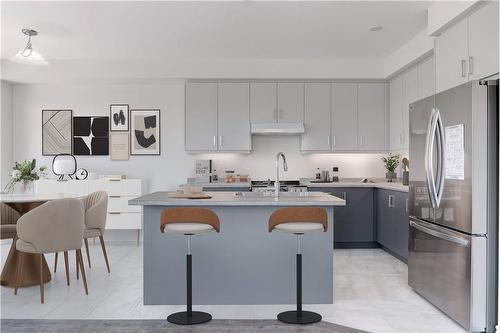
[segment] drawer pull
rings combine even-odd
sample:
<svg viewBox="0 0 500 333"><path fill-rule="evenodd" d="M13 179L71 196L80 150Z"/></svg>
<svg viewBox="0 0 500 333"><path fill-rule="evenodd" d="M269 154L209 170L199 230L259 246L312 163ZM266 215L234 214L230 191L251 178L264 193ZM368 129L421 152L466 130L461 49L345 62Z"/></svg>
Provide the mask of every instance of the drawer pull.
<svg viewBox="0 0 500 333"><path fill-rule="evenodd" d="M121 214L121 212L109 212L109 214L116 215Z"/></svg>
<svg viewBox="0 0 500 333"><path fill-rule="evenodd" d="M347 193L346 192L342 192L343 200L346 201L347 201Z"/></svg>
<svg viewBox="0 0 500 333"><path fill-rule="evenodd" d="M118 195L110 195L109 198L119 198L122 196Z"/></svg>
<svg viewBox="0 0 500 333"><path fill-rule="evenodd" d="M388 198L388 207L393 208L395 207L394 202L394 195L389 195Z"/></svg>

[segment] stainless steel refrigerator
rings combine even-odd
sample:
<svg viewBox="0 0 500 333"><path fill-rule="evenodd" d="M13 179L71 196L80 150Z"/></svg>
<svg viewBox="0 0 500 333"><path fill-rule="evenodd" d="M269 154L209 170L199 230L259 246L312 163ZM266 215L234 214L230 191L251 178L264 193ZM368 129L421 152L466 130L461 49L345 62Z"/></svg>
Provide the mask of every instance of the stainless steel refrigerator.
<svg viewBox="0 0 500 333"><path fill-rule="evenodd" d="M418 293L470 332L494 332L496 323L498 216L498 79L486 81L473 81L416 102L410 105L410 183L409 200L410 224L408 270L408 283Z"/></svg>

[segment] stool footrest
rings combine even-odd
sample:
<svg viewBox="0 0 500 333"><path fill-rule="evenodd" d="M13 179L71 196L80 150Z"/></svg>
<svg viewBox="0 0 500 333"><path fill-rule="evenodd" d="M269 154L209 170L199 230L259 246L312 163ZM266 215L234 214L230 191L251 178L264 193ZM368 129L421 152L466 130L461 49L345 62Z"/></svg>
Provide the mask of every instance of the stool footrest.
<svg viewBox="0 0 500 333"><path fill-rule="evenodd" d="M279 321L291 324L310 324L318 322L322 320L322 316L318 313L307 311L286 311L286 312L279 313L277 317Z"/></svg>
<svg viewBox="0 0 500 333"><path fill-rule="evenodd" d="M187 311L182 311L184 312L179 312L172 314L167 317L167 321L174 324L181 325L194 325L204 323L209 321L213 318L209 313L197 311L192 311L190 317Z"/></svg>

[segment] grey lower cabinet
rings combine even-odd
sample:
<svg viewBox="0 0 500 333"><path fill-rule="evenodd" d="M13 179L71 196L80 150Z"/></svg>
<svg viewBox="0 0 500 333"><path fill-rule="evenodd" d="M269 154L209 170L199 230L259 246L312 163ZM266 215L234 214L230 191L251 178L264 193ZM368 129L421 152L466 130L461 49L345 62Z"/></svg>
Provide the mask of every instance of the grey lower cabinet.
<svg viewBox="0 0 500 333"><path fill-rule="evenodd" d="M401 260L406 261L408 256L408 244L409 222L409 217L407 211L407 205L408 193L381 189L376 189L376 238L377 242L390 252Z"/></svg>
<svg viewBox="0 0 500 333"><path fill-rule="evenodd" d="M346 200L346 206L334 207L334 248L368 248L377 247L374 216L374 188L342 188L338 187L328 188L317 188L311 187L308 191L318 191L330 193L333 195Z"/></svg>

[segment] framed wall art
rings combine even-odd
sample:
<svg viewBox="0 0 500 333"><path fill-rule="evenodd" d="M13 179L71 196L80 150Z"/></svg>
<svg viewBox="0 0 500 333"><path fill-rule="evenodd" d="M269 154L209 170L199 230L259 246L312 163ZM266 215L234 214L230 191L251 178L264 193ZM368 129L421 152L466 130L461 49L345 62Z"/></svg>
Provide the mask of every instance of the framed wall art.
<svg viewBox="0 0 500 333"><path fill-rule="evenodd" d="M109 116L110 123L110 131L112 132L116 131L129 132L129 104L110 104L110 118Z"/></svg>
<svg viewBox="0 0 500 333"><path fill-rule="evenodd" d="M131 136L130 155L160 155L160 109L135 109L130 111L131 127Z"/></svg>
<svg viewBox="0 0 500 333"><path fill-rule="evenodd" d="M72 110L42 110L42 155L47 156L51 156L61 154L72 154L72 139L73 135L72 130Z"/></svg>
<svg viewBox="0 0 500 333"><path fill-rule="evenodd" d="M93 116L85 116L83 117L73 117L73 155L109 155L109 117Z"/></svg>
<svg viewBox="0 0 500 333"><path fill-rule="evenodd" d="M122 161L129 160L129 132L110 132L110 159L114 161Z"/></svg>

